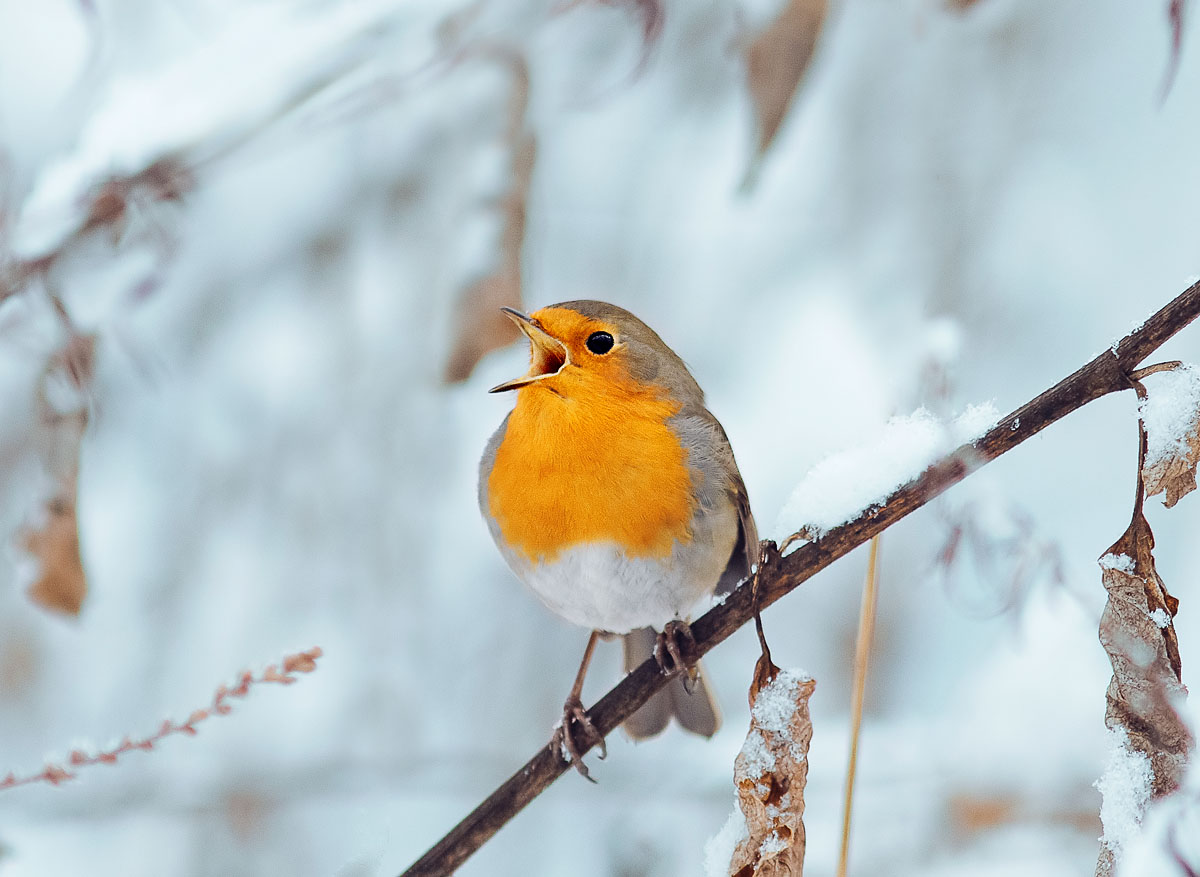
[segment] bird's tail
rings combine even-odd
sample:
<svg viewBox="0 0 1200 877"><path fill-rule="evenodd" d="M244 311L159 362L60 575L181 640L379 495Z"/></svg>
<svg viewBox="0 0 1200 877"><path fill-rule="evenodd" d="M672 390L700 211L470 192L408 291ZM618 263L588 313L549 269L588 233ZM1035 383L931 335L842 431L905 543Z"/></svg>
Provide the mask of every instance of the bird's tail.
<svg viewBox="0 0 1200 877"><path fill-rule="evenodd" d="M693 691L689 693L684 686L684 676L679 676L658 692L623 724L625 731L634 739L644 739L653 736L664 730L673 715L685 730L710 738L720 727L721 715L702 665L697 664L698 676ZM627 673L652 656L657 636L654 630L648 627L633 631L623 636L624 664Z"/></svg>

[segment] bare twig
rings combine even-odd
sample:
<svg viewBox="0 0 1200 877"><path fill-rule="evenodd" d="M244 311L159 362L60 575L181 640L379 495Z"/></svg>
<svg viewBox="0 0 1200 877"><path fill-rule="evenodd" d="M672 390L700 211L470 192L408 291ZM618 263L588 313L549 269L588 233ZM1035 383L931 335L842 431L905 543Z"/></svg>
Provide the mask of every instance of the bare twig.
<svg viewBox="0 0 1200 877"><path fill-rule="evenodd" d="M1138 382L1142 381L1147 376L1166 371L1172 371L1179 368L1184 364L1180 361L1176 360L1158 363L1143 367L1135 370L1130 373L1131 380Z"/></svg>
<svg viewBox="0 0 1200 877"><path fill-rule="evenodd" d="M194 736L198 733L196 726L216 715L225 715L231 712L229 698L245 698L253 685L272 684L289 685L299 680L292 674L312 672L316 667L316 660L322 656L322 651L318 646L305 651L285 656L279 666L271 664L259 675L244 670L234 687L219 686L208 708L195 709L183 723L177 723L169 719L164 720L154 733L140 738L125 737L113 747L89 753L77 748L70 752L65 763L48 762L40 771L23 776L10 772L0 780L0 791L37 783L56 785L77 778L77 769L100 764L115 764L122 755L135 750L150 751L165 738L179 734Z"/></svg>
<svg viewBox="0 0 1200 877"><path fill-rule="evenodd" d="M890 496L883 505L866 510L859 517L782 557L776 554L760 567L755 588L740 586L727 599L692 624L697 658L707 653L753 617L752 591L756 591L760 606L768 606L883 530L915 511L976 470L1020 444L1068 414L1105 395L1133 387L1128 374L1172 336L1200 316L1200 285L1199 281L1150 317L1145 323L1071 375L1004 418L978 440L947 455ZM404 877L425 877L450 874L569 767L558 752L543 745L532 758L405 872ZM629 674L587 712L600 734L609 734L670 681L650 659Z"/></svg>

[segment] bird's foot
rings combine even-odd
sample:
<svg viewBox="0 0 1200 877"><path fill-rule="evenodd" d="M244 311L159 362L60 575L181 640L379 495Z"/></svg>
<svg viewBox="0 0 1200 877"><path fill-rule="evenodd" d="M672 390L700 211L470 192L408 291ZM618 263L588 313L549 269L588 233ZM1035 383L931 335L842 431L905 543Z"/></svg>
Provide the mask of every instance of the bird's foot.
<svg viewBox="0 0 1200 877"><path fill-rule="evenodd" d="M564 704L562 717L555 729L549 745L554 749L586 779L594 783L583 760L583 755L589 746L598 746L600 759L606 758L607 752L605 740L588 717L581 701L577 696L570 696Z"/></svg>
<svg viewBox="0 0 1200 877"><path fill-rule="evenodd" d="M689 623L676 619L667 623L662 632L658 634L654 649L654 657L664 675L669 676L684 674L684 687L690 693L694 690L698 676L695 654L695 641Z"/></svg>

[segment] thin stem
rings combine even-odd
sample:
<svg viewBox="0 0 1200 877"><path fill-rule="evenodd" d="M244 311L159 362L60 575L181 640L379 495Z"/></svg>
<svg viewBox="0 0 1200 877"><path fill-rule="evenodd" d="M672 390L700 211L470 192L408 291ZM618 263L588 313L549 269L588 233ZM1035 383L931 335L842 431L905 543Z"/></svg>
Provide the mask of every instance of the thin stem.
<svg viewBox="0 0 1200 877"><path fill-rule="evenodd" d="M1181 361L1167 361L1150 365L1135 370L1130 373L1130 379L1137 382L1152 374L1179 369L1185 364Z"/></svg>
<svg viewBox="0 0 1200 877"><path fill-rule="evenodd" d="M878 586L878 555L881 536L875 535L871 541L868 568L863 591L856 645L853 695L851 713L851 732L850 751L846 777L843 807L842 839L837 871L837 877L846 877L847 869L853 797L867 672L875 622Z"/></svg>

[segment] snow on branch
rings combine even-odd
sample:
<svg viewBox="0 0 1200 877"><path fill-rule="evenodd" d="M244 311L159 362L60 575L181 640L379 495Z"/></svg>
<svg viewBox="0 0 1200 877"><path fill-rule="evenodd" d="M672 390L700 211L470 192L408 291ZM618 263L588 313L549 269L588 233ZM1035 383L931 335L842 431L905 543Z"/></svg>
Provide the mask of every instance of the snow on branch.
<svg viewBox="0 0 1200 877"><path fill-rule="evenodd" d="M1066 378L1004 418L975 441L962 445L931 464L917 477L887 495L886 503L871 508L783 557L772 543L764 543L763 559L752 583L744 583L717 606L691 624L696 658L704 656L754 616L755 610L767 607L828 566L927 503L987 463L999 457L1068 414L1105 395L1136 387L1132 372L1160 346L1200 316L1200 280L1148 318L1145 322ZM402 877L429 877L451 873L564 772L568 766L557 749L545 746L408 869ZM661 674L655 661L650 659L632 671L588 711L588 718L603 737L614 730L671 680Z"/></svg>
<svg viewBox="0 0 1200 877"><path fill-rule="evenodd" d="M835 454L818 463L796 487L782 510L777 527L782 532L803 531L813 538L820 537L833 528L857 517L866 509L883 504L894 490L917 476L939 458L977 439L995 425L1000 415L992 404L970 406L952 421L943 422L923 407L909 416L891 418L874 442Z"/></svg>
<svg viewBox="0 0 1200 877"><path fill-rule="evenodd" d="M253 686L267 684L290 685L298 681L297 673L309 673L316 669L316 661L324 654L319 646L285 656L279 665L270 664L258 675L244 670L232 688L222 684L217 689L208 707L196 709L181 724L166 718L154 733L140 738L125 737L115 746L90 753L78 748L71 751L63 763L48 762L41 771L22 776L9 772L0 782L0 791L42 782L57 785L76 778L78 769L99 764L115 764L122 755L135 750L149 751L154 749L157 743L172 735L194 736L198 733L197 726L216 715L228 715L232 710L229 700L233 698L245 698Z"/></svg>

